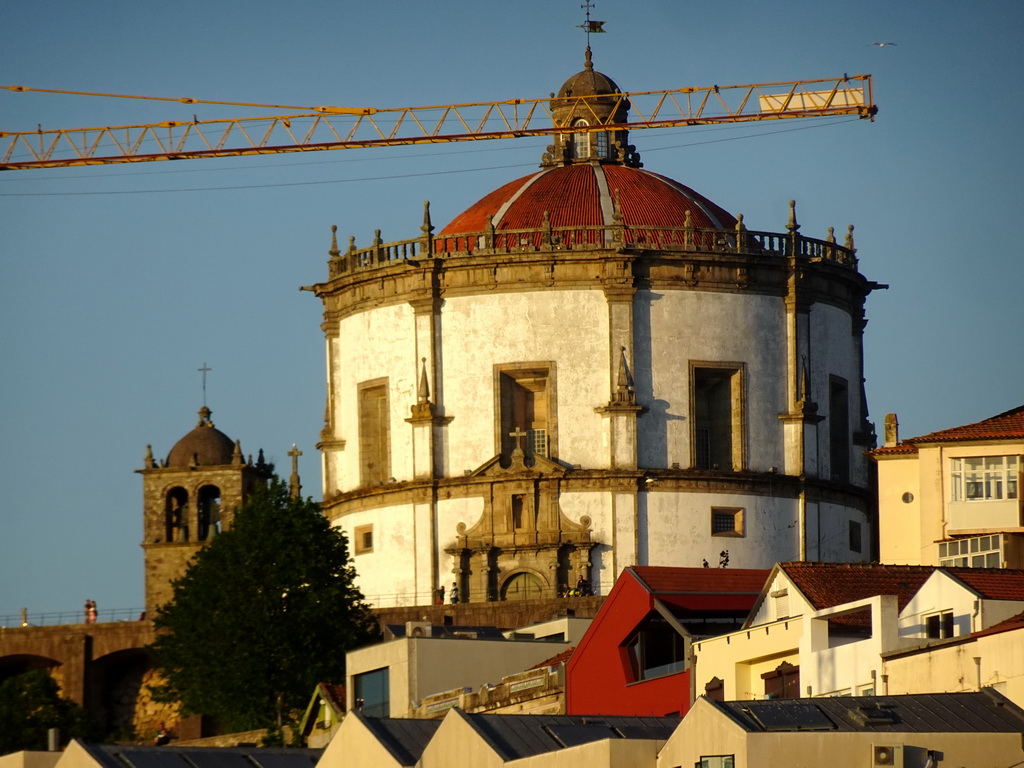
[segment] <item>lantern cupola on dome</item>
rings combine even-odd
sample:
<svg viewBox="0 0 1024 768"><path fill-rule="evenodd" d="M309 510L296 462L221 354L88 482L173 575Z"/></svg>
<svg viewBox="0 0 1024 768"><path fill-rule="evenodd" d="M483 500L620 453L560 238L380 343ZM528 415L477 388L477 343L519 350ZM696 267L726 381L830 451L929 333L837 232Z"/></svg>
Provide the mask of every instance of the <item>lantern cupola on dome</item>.
<svg viewBox="0 0 1024 768"><path fill-rule="evenodd" d="M569 78L551 99L551 112L556 127L568 129L566 133L554 134L554 144L550 145L542 160L541 167L548 167L584 163L606 163L642 167L635 147L628 145L628 133L627 129L594 131L593 126L612 126L628 122L629 101L615 82L609 77L593 68L591 48L587 46L584 69Z"/></svg>

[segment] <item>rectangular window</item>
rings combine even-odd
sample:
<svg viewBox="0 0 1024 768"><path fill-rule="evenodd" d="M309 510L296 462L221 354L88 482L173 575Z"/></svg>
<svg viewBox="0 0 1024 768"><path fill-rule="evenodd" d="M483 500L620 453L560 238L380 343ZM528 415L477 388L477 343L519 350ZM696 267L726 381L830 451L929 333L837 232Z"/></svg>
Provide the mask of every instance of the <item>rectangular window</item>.
<svg viewBox="0 0 1024 768"><path fill-rule="evenodd" d="M509 458L517 447L527 456L541 456L553 458L557 455L557 432L554 369L554 362L495 365L496 423L496 443L499 453Z"/></svg>
<svg viewBox="0 0 1024 768"><path fill-rule="evenodd" d="M356 526L353 533L353 544L354 554L359 555L373 552L373 524L368 525Z"/></svg>
<svg viewBox="0 0 1024 768"><path fill-rule="evenodd" d="M858 553L862 553L862 527L860 522L852 520L848 520L848 526L849 548L851 552Z"/></svg>
<svg viewBox="0 0 1024 768"><path fill-rule="evenodd" d="M848 388L846 381L833 375L830 379L829 402L829 421L830 461L831 477L834 482L849 483L850 442Z"/></svg>
<svg viewBox="0 0 1024 768"><path fill-rule="evenodd" d="M1011 500L1019 498L1019 478L1021 467L1021 456L991 456L957 458L951 459L951 495L953 501L982 501Z"/></svg>
<svg viewBox="0 0 1024 768"><path fill-rule="evenodd" d="M386 378L365 382L359 385L359 421L360 481L361 485L380 485L388 482L390 475L390 447L389 430L390 424L388 398L388 384Z"/></svg>
<svg viewBox="0 0 1024 768"><path fill-rule="evenodd" d="M928 639L941 639L952 638L954 634L953 612L949 611L931 615L926 617L926 631Z"/></svg>
<svg viewBox="0 0 1024 768"><path fill-rule="evenodd" d="M716 536L739 537L744 536L744 510L740 508L711 508L711 535Z"/></svg>
<svg viewBox="0 0 1024 768"><path fill-rule="evenodd" d="M390 707L389 668L383 668L353 676L355 706L362 711L364 715L375 717L390 717Z"/></svg>
<svg viewBox="0 0 1024 768"><path fill-rule="evenodd" d="M735 760L733 755L722 755L718 756L701 756L698 764L698 768L734 768L735 764Z"/></svg>
<svg viewBox="0 0 1024 768"><path fill-rule="evenodd" d="M996 568L1001 568L1004 560L1003 553L1003 540L1000 534L987 535L944 542L939 542L939 566L954 566Z"/></svg>
<svg viewBox="0 0 1024 768"><path fill-rule="evenodd" d="M743 364L691 362L690 376L692 440L691 465L698 469L733 471L743 469L745 456L744 369Z"/></svg>

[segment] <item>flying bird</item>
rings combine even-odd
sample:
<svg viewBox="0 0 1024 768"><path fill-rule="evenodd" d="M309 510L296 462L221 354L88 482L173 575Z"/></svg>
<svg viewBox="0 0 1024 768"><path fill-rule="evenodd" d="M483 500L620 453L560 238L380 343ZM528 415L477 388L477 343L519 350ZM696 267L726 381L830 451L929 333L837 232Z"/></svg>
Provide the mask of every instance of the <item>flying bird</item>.
<svg viewBox="0 0 1024 768"><path fill-rule="evenodd" d="M893 46L898 45L894 42L874 42L870 45L881 47L889 46Z"/></svg>

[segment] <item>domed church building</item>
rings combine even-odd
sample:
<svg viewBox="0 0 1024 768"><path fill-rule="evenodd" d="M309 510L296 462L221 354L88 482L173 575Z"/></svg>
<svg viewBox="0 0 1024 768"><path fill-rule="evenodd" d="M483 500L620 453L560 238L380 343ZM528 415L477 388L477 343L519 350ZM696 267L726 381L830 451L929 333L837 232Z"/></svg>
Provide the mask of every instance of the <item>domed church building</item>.
<svg viewBox="0 0 1024 768"><path fill-rule="evenodd" d="M859 561L871 558L871 497L866 450L875 445L863 387L864 302L874 285L859 273L850 229L844 243L802 235L792 202L783 232L750 231L742 220L683 184L643 168L625 129L593 130L592 125L627 122L629 105L612 79L594 70L588 48L584 70L567 80L550 104L559 133L535 172L485 195L446 226L436 231L426 207L419 236L403 241L342 250L333 242L326 281L309 287L323 302L327 353L327 405L321 441L325 514L349 535L361 589L376 607L429 604L439 599L471 602L557 596L569 585L607 594L621 569L631 565L762 568L787 560Z"/></svg>

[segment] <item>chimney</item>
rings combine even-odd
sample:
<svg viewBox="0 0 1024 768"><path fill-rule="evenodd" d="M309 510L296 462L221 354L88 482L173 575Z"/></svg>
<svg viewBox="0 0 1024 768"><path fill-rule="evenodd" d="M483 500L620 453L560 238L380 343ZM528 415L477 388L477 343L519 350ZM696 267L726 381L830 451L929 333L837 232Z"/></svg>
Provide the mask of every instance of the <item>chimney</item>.
<svg viewBox="0 0 1024 768"><path fill-rule="evenodd" d="M899 442L899 426L896 413L887 413L884 419L884 445L888 447L896 446Z"/></svg>

